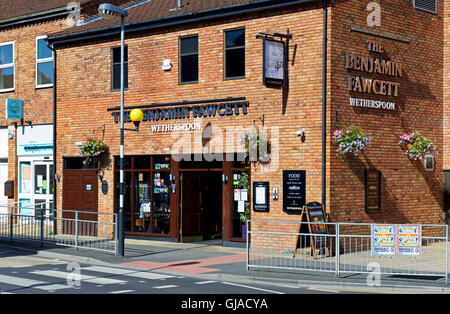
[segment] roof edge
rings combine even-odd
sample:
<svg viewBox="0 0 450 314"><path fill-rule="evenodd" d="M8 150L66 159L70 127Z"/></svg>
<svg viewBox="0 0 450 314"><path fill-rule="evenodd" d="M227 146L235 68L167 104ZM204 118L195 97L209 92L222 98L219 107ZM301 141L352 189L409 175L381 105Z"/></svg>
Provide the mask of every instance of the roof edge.
<svg viewBox="0 0 450 314"><path fill-rule="evenodd" d="M59 7L47 10L19 16L17 16L0 20L0 29L7 28L7 27L16 26L28 23L30 23L51 18L62 16L70 13L72 10L67 9L67 5L63 7ZM81 6L92 1L93 0L85 0L80 2L80 6Z"/></svg>
<svg viewBox="0 0 450 314"><path fill-rule="evenodd" d="M124 25L127 33L153 29L170 26L211 19L251 13L264 10L284 7L315 2L321 3L321 0L261 0L261 1L214 8L201 11L187 13L179 15L171 16L148 20L145 20ZM53 36L49 34L48 39L50 45L64 44L91 39L99 38L120 34L120 25L116 25L105 28L101 28L74 33Z"/></svg>

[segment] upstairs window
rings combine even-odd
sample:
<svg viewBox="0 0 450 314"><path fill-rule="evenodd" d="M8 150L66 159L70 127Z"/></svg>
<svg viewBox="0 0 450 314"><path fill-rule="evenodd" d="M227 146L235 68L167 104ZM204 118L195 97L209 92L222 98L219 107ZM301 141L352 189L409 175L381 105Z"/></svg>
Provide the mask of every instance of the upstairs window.
<svg viewBox="0 0 450 314"><path fill-rule="evenodd" d="M120 47L116 47L112 49L112 90L115 91L120 90L121 86L121 49ZM128 48L126 45L124 48L124 89L128 89Z"/></svg>
<svg viewBox="0 0 450 314"><path fill-rule="evenodd" d="M414 6L415 8L423 10L434 13L437 13L437 1L435 0L414 0Z"/></svg>
<svg viewBox="0 0 450 314"><path fill-rule="evenodd" d="M53 76L53 51L48 47L47 36L36 37L36 88L53 86L54 79Z"/></svg>
<svg viewBox="0 0 450 314"><path fill-rule="evenodd" d="M198 67L199 63L198 48L198 36L191 36L189 37L180 38L180 83L198 83Z"/></svg>
<svg viewBox="0 0 450 314"><path fill-rule="evenodd" d="M0 43L0 92L10 91L14 90L14 42L8 42L4 43Z"/></svg>
<svg viewBox="0 0 450 314"><path fill-rule="evenodd" d="M225 71L224 75L225 79L244 78L245 76L245 29L239 29L235 30L225 31Z"/></svg>

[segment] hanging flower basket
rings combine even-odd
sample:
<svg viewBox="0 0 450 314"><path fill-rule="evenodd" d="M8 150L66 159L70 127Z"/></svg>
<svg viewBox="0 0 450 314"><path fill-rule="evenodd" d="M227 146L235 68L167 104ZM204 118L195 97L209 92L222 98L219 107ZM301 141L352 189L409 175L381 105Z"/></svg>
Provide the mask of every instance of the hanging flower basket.
<svg viewBox="0 0 450 314"><path fill-rule="evenodd" d="M244 133L241 137L242 144L244 145L246 154L246 158L247 156L251 162L255 162L261 164L265 164L270 162L271 158L271 146L270 141L266 138L268 137L257 129Z"/></svg>
<svg viewBox="0 0 450 314"><path fill-rule="evenodd" d="M417 131L410 134L404 134L400 136L400 140L398 144L405 150L405 154L412 160L420 160L424 159L425 155L436 154L436 149L433 145L433 142L427 138L423 136Z"/></svg>
<svg viewBox="0 0 450 314"><path fill-rule="evenodd" d="M106 148L105 144L100 140L99 140L92 138L88 138L87 142L82 144L79 148L79 155L83 157L84 157L83 164L87 164L92 161L93 158L98 156L105 152Z"/></svg>
<svg viewBox="0 0 450 314"><path fill-rule="evenodd" d="M372 138L368 136L363 132L361 128L352 126L344 129L339 129L334 132L332 137L333 143L337 145L337 156L343 156L352 155L357 156L361 153L371 144Z"/></svg>

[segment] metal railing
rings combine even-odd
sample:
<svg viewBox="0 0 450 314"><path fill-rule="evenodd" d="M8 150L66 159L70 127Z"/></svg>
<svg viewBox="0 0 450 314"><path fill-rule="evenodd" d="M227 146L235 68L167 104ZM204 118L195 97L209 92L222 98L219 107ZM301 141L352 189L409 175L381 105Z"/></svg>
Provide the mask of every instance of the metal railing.
<svg viewBox="0 0 450 314"><path fill-rule="evenodd" d="M26 213L20 213L25 207L18 207L14 206L8 206L9 213L0 213L0 239L5 239L12 242L17 240L38 242L42 245L46 243L70 247L101 251L117 254L117 218L115 213L108 213L92 212L69 210L59 210L44 208L34 208L30 206L26 206Z"/></svg>
<svg viewBox="0 0 450 314"><path fill-rule="evenodd" d="M444 277L446 286L448 283L448 225L421 225L421 253L413 256L403 256L395 254L389 256L373 254L372 247L372 224L358 223L322 223L248 220L247 225L247 270L254 268L332 272L338 276L342 273L373 273L375 269L378 274L390 275ZM323 231L315 233L310 231L310 226Z"/></svg>

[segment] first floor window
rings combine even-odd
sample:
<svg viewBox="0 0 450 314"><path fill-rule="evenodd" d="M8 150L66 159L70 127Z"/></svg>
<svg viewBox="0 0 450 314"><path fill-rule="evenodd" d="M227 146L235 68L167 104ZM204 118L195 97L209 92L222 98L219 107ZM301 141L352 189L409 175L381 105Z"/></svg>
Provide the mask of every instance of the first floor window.
<svg viewBox="0 0 450 314"><path fill-rule="evenodd" d="M9 42L7 43L1 43L0 46L0 91L8 91L14 89L14 42Z"/></svg>
<svg viewBox="0 0 450 314"><path fill-rule="evenodd" d="M239 29L237 30L231 30L225 32L225 79L241 78L245 77L245 29Z"/></svg>
<svg viewBox="0 0 450 314"><path fill-rule="evenodd" d="M180 38L180 83L194 83L198 82L198 77L199 73L198 68L199 64L198 47L198 36L191 36L191 37Z"/></svg>
<svg viewBox="0 0 450 314"><path fill-rule="evenodd" d="M45 87L53 85L53 52L48 46L47 37L43 36L41 37L37 37L36 42L36 87Z"/></svg>
<svg viewBox="0 0 450 314"><path fill-rule="evenodd" d="M120 47L116 47L112 49L112 89L113 91L122 89L121 88L121 49ZM128 50L126 45L124 48L124 88L127 89L128 87Z"/></svg>

